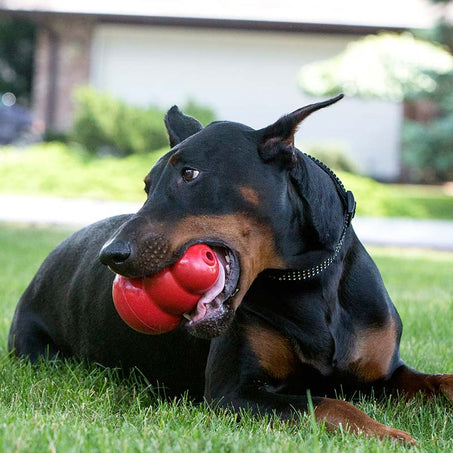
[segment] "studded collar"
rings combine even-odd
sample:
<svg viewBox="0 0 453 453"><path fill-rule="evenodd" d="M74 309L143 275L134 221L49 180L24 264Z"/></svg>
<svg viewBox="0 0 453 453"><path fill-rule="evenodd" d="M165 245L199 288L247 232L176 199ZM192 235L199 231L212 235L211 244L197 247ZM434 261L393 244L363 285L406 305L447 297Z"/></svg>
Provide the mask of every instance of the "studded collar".
<svg viewBox="0 0 453 453"><path fill-rule="evenodd" d="M334 172L323 163L310 155L303 153L308 157L330 176L333 181L342 201L345 210L343 228L340 238L334 249L332 254L321 262L313 266L303 269L269 269L266 273L267 278L283 282L295 282L308 280L317 276L325 270L335 261L343 247L347 231L355 214L356 204L354 197L351 191L347 191L341 181Z"/></svg>

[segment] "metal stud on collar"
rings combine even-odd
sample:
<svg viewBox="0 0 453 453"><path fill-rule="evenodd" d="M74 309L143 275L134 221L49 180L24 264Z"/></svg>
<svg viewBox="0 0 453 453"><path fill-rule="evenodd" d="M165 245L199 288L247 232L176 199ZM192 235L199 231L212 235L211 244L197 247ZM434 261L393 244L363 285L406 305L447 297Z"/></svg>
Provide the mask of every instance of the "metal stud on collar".
<svg viewBox="0 0 453 453"><path fill-rule="evenodd" d="M308 157L323 170L328 174L333 181L342 201L346 211L344 221L342 233L332 255L319 264L307 269L297 270L273 270L267 274L269 279L285 282L294 282L307 280L315 277L328 268L335 260L339 254L343 246L347 231L355 214L356 204L354 197L351 191L347 191L341 181L335 173L322 162L307 154L303 153Z"/></svg>
<svg viewBox="0 0 453 453"><path fill-rule="evenodd" d="M343 246L348 226L348 219L346 219L344 227L340 239L335 248L333 255L329 257L319 264L310 268L301 270L273 270L268 276L269 279L285 282L294 282L307 280L315 277L328 268L335 260L339 254Z"/></svg>

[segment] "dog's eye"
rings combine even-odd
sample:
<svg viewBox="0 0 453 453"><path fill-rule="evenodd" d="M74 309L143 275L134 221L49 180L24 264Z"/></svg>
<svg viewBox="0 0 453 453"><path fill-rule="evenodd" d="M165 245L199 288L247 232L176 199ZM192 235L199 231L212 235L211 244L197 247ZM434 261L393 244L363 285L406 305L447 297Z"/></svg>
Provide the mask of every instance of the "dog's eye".
<svg viewBox="0 0 453 453"><path fill-rule="evenodd" d="M184 169L183 167L181 174L183 179L187 182L188 182L192 181L198 177L199 173L199 171L198 170L187 167L185 167Z"/></svg>

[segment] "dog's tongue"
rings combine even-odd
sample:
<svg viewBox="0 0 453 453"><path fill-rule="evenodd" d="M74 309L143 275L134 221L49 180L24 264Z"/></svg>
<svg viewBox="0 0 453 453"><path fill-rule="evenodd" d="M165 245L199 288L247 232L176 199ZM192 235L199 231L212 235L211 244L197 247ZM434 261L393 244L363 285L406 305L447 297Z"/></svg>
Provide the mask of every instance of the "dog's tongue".
<svg viewBox="0 0 453 453"><path fill-rule="evenodd" d="M214 302L216 298L223 290L225 283L225 270L221 264L219 267L219 275L217 280L215 284L205 293L202 296L196 305L196 310L194 315L190 318L192 322L196 322L205 317L209 307Z"/></svg>
<svg viewBox="0 0 453 453"><path fill-rule="evenodd" d="M222 291L225 281L225 272L214 251L204 244L196 244L188 249L177 263L153 276L140 279L128 279L118 275L115 279L112 292L115 306L119 314L126 323L134 329L144 333L155 334L166 332L174 329L178 325L182 315L191 311L197 306L196 316L206 313L206 305L216 297Z"/></svg>

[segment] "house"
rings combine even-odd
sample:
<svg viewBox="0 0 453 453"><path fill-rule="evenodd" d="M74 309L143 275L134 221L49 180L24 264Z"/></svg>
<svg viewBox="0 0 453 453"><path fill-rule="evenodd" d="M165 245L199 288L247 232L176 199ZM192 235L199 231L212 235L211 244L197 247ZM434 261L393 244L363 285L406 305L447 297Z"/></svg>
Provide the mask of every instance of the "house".
<svg viewBox="0 0 453 453"><path fill-rule="evenodd" d="M156 103L165 108L191 99L214 108L219 118L239 121L260 129L282 115L312 101L297 86L298 73L304 64L334 56L343 50L350 42L368 34L383 31L400 31L412 28L426 28L432 25L440 11L426 0L381 0L377 2L365 2L358 0L278 0L231 0L224 2L209 0L130 0L123 2L95 0L0 0L0 13L18 14L33 20L39 24L35 63L33 106L35 115L55 131L70 128L73 112L72 91L76 86L88 84L138 105ZM400 130L403 114L401 105L386 102L345 99L340 103L307 119L295 140L302 149L312 143L343 147L358 164L363 173L389 180L397 178L400 170L399 159Z"/></svg>

